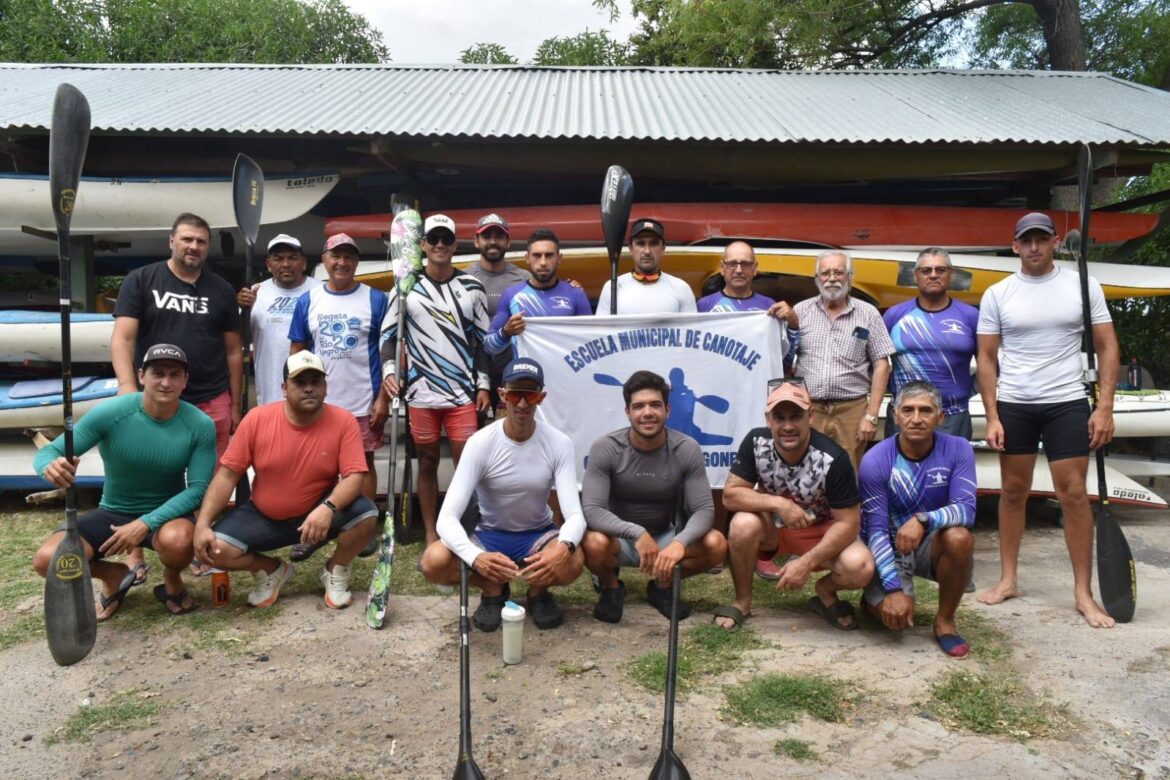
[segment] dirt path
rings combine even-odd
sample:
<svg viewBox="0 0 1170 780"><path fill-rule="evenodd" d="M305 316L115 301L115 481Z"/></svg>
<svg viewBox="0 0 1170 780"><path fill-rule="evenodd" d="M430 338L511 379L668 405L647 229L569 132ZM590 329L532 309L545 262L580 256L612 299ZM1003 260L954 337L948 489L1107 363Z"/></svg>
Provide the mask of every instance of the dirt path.
<svg viewBox="0 0 1170 780"><path fill-rule="evenodd" d="M238 620L252 635L226 631L207 647L182 646L169 636L103 627L93 655L67 670L53 666L41 640L4 650L0 698L6 707L0 776L168 777L449 777L455 761L458 707L455 598L398 596L392 606L393 623L379 634L365 628L357 611L329 612L314 593L288 597L284 611L271 621ZM938 653L925 626L898 637L882 631L834 632L809 613L760 610L750 624L771 646L750 652L745 667L707 681L679 702L676 748L694 777L754 778L899 775L918 777L1170 777L1170 526L1164 513L1129 513L1125 525L1137 558L1141 593L1137 622L1110 632L1089 630L1071 610L1070 574L1059 530L1028 531L1023 557L1026 597L999 607L977 607L1011 637L1012 660L1029 687L1065 704L1077 727L1067 739L1027 741L951 732L925 714L930 682L957 665ZM500 662L500 636L472 634L473 728L477 760L488 777L645 778L659 750L662 698L633 685L623 666L630 658L665 645L665 622L645 604L631 604L618 628L596 623L584 606L569 607L566 627L546 634L526 626L523 665L505 668ZM826 724L808 719L777 730L739 726L722 718L723 686L757 673L828 671L864 684L869 694L846 724ZM165 706L146 728L102 734L89 744L44 742L76 712L83 697L97 705L130 688L136 696ZM978 533L976 578L989 584L998 568L994 533ZM773 754L773 743L787 737L808 741L823 761L800 762ZM591 665L590 671L565 676L557 667Z"/></svg>

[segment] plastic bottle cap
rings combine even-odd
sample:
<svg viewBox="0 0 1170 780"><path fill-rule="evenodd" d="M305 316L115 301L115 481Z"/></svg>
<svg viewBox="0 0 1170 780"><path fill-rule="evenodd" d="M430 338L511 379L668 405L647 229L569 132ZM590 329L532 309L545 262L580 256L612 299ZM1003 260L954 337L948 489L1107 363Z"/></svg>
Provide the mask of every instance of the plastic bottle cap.
<svg viewBox="0 0 1170 780"><path fill-rule="evenodd" d="M512 621L521 621L525 619L526 612L524 607L510 600L505 603L505 605L502 610L501 615L503 620Z"/></svg>

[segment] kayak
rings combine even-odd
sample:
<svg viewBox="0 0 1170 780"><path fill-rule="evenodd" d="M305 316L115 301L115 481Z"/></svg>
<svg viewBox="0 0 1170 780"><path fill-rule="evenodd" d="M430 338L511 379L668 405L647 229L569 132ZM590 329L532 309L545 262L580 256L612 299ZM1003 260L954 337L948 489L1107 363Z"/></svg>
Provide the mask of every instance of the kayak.
<svg viewBox="0 0 1170 780"><path fill-rule="evenodd" d="M991 251L1010 248L1015 222L1029 210L1014 208L997 208L855 204L755 203L635 203L632 217L652 217L662 222L669 242L685 244L716 238L736 238L799 241L853 249L919 250L932 245L960 251ZM512 239L521 241L538 228L550 228L567 244L603 242L597 204L590 205L506 207L495 211L509 222ZM1100 244L1116 244L1145 235L1156 227L1159 215L1140 213L1094 212L1092 222L1093 240ZM393 214L383 213L333 218L325 223L327 235L343 231L354 237L377 238L387 232ZM456 222L457 235L470 237L487 209L442 211ZM1079 213L1048 209L1060 237L1079 227Z"/></svg>
<svg viewBox="0 0 1170 780"><path fill-rule="evenodd" d="M1 310L0 315L0 362L17 362L34 361L61 362L61 321L59 312L16 310ZM70 313L71 357L74 362L110 362L110 345L114 324L114 316L107 314L83 313Z"/></svg>
<svg viewBox="0 0 1170 780"><path fill-rule="evenodd" d="M1167 508L1167 502L1151 490L1144 487L1111 465L1112 459L1107 459L1105 471L1110 502L1155 509ZM977 493L985 495L999 494L1002 490L998 453L976 446ZM1052 498L1056 495L1047 461L1042 457L1038 457L1035 464L1030 494L1031 498ZM1098 486L1096 468L1089 467L1086 479L1086 490L1091 501L1098 501Z"/></svg>
<svg viewBox="0 0 1170 780"><path fill-rule="evenodd" d="M60 378L16 381L0 381L0 429L19 429L43 427L62 427L64 423L62 385ZM117 395L118 385L116 378L74 377L72 385L73 391L73 416L75 421L103 400Z"/></svg>

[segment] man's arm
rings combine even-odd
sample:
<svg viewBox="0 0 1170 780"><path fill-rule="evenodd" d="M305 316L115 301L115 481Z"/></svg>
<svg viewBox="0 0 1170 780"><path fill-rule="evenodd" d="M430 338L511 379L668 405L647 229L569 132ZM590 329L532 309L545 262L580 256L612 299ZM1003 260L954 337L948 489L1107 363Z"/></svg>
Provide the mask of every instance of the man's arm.
<svg viewBox="0 0 1170 780"><path fill-rule="evenodd" d="M224 331L223 336L226 353L227 366L229 374L229 392L231 400L231 433L237 429L242 415L243 367L242 341L239 331Z"/></svg>
<svg viewBox="0 0 1170 780"><path fill-rule="evenodd" d="M976 371L977 383L985 410L987 430L986 437L988 445L997 450L1002 450L1004 446L1003 428L999 418L997 407L998 357L1001 339L999 334L981 334L977 335Z"/></svg>
<svg viewBox="0 0 1170 780"><path fill-rule="evenodd" d="M198 514L193 542L196 556L202 561L211 561L219 551L219 543L212 529L212 525L224 510L242 473L221 465L216 472L204 495Z"/></svg>
<svg viewBox="0 0 1170 780"><path fill-rule="evenodd" d="M960 527L973 528L976 517L976 504L977 482L975 458L973 449L964 442L952 464L952 472L949 485L948 504L942 507L922 514L927 519L926 532L947 527Z"/></svg>
<svg viewBox="0 0 1170 780"><path fill-rule="evenodd" d="M554 450L554 484L563 521L558 534L558 540L580 545L586 529L586 522L577 491L575 464L575 455L571 441L566 435Z"/></svg>
<svg viewBox="0 0 1170 780"><path fill-rule="evenodd" d="M879 457L878 450L872 450L863 458L860 468L860 479L862 538L870 549L883 589L887 594L901 591L900 576L897 568L894 542L891 532L892 525L888 501L888 480L892 465L887 458Z"/></svg>
<svg viewBox="0 0 1170 780"><path fill-rule="evenodd" d="M115 317L114 327L110 347L111 359L118 382L118 395L138 391L137 376L134 365L134 355L139 326L139 320L133 317L125 316Z"/></svg>
<svg viewBox="0 0 1170 780"><path fill-rule="evenodd" d="M188 463L186 475L187 487L171 498L159 507L141 518L151 531L155 531L165 523L173 519L193 514L203 499L213 475L216 463L216 443L214 423L206 415L201 415L200 425Z"/></svg>
<svg viewBox="0 0 1170 780"><path fill-rule="evenodd" d="M683 491L685 500L684 507L688 515L682 530L676 535L675 540L681 542L685 547L700 541L714 525L714 505L711 492L711 488L703 461L701 449L695 441L688 439L678 449L678 461L683 471Z"/></svg>
<svg viewBox="0 0 1170 780"><path fill-rule="evenodd" d="M814 571L837 556L860 535L861 513L860 503L849 507L831 509L834 521L818 544L798 560L807 562L809 572Z"/></svg>

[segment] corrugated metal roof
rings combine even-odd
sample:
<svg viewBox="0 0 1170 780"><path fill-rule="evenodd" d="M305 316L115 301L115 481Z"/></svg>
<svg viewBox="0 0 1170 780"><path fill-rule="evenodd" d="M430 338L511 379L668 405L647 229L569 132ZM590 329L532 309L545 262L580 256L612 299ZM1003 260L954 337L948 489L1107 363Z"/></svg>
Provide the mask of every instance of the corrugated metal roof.
<svg viewBox="0 0 1170 780"><path fill-rule="evenodd" d="M373 135L486 139L569 139L785 143L1068 144L1170 146L1170 94L1102 74L1017 71L779 71L660 68L566 68L444 65L294 66L153 64L149 65L44 65L0 64L0 128L46 130L55 86L67 80L88 95L97 132L126 133L268 134L369 136Z"/></svg>

